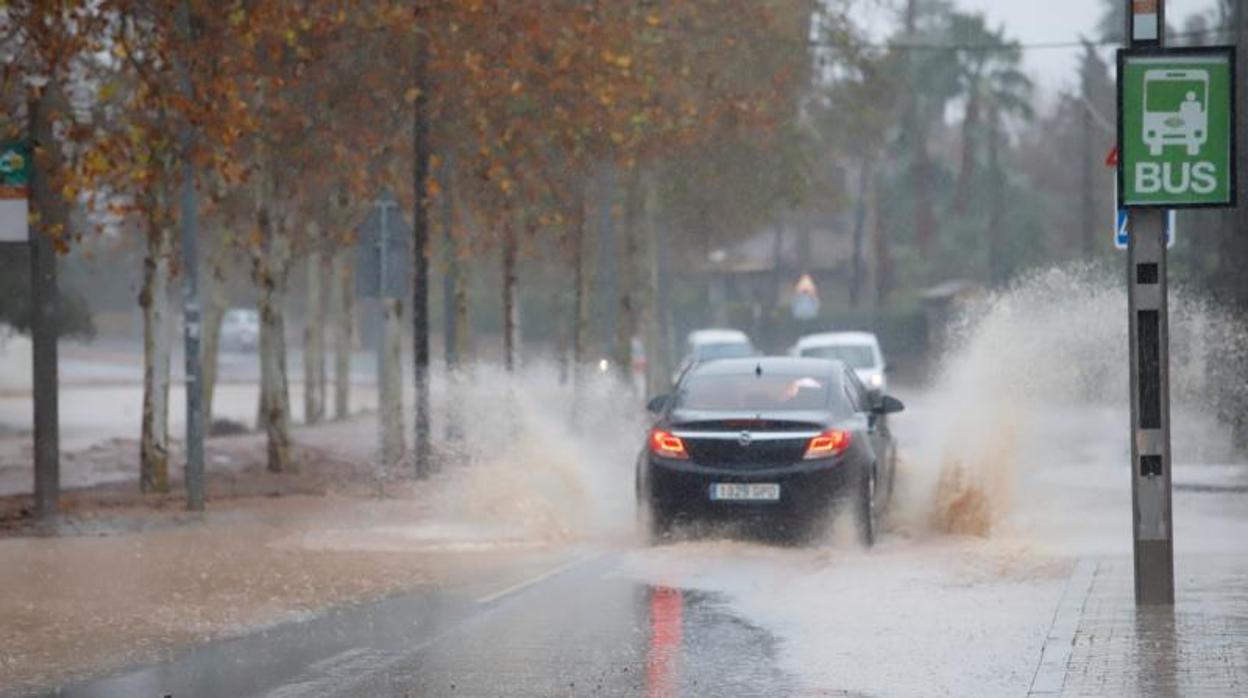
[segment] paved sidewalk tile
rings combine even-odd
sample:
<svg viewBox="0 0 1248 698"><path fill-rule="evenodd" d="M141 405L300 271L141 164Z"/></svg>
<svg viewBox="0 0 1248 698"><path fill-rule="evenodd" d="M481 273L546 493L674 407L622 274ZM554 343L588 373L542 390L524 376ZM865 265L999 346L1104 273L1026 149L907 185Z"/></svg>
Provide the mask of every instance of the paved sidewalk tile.
<svg viewBox="0 0 1248 698"><path fill-rule="evenodd" d="M1248 556L1200 555L1176 558L1176 606L1172 609L1136 609L1133 595L1132 562L1129 557L1109 558L1081 563L1075 570L1054 620L1032 688L1031 695L1104 696L1248 696Z"/></svg>

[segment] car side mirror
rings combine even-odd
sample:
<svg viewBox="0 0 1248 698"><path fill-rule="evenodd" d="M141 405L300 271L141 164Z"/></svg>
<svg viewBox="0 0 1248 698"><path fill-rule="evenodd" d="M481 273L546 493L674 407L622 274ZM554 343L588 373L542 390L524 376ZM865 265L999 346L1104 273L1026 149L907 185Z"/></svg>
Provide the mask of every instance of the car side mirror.
<svg viewBox="0 0 1248 698"><path fill-rule="evenodd" d="M905 408L904 404L898 399L890 395L883 394L878 397L873 412L880 414L890 414L902 412Z"/></svg>
<svg viewBox="0 0 1248 698"><path fill-rule="evenodd" d="M653 397L648 400L646 407L647 411L652 414L657 414L663 411L667 405L670 396L666 394L662 394Z"/></svg>

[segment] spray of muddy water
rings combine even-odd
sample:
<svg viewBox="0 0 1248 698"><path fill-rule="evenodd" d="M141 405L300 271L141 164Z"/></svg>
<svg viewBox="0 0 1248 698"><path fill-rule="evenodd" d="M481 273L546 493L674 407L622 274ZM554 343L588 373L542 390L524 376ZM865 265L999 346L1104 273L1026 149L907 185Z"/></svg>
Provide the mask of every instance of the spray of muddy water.
<svg viewBox="0 0 1248 698"><path fill-rule="evenodd" d="M1126 454L1128 387L1127 299L1121 272L1117 268L1078 266L1048 269L1028 275L1006 289L968 304L962 317L951 327L932 391L933 401L923 417L924 447L914 454L914 477L923 481L909 491L924 501L907 502L942 532L985 535L1010 512L1019 475L1054 461L1081 462ZM1215 423L1217 414L1244 402L1241 380L1234 379L1244 362L1235 348L1244 347L1245 327L1232 316L1187 293L1171 289L1172 400L1174 413L1189 415L1202 423ZM1121 430L1102 435L1107 448L1094 454L1065 445L1064 431L1081 428L1068 417L1091 409L1121 412ZM1175 429L1175 456L1216 457L1226 440L1206 430L1191 434Z"/></svg>
<svg viewBox="0 0 1248 698"><path fill-rule="evenodd" d="M435 439L443 447L442 469L437 476L433 513L437 519L505 531L509 537L540 541L579 539L631 533L633 517L633 462L644 432L644 414L637 397L608 374L587 370L579 392L552 364L534 364L512 374L492 365L477 365L434 387Z"/></svg>

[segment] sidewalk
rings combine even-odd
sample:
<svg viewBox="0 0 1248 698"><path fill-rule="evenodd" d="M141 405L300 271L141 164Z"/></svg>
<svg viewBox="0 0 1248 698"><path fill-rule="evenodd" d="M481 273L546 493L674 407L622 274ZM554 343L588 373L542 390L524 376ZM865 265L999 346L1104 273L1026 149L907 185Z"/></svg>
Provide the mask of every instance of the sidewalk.
<svg viewBox="0 0 1248 698"><path fill-rule="evenodd" d="M1136 609L1134 602L1132 561L1129 556L1082 560L1073 572L1048 637L1030 695L1095 696L1219 696L1248 695L1248 559L1241 555L1202 554L1176 557L1176 603L1173 609Z"/></svg>

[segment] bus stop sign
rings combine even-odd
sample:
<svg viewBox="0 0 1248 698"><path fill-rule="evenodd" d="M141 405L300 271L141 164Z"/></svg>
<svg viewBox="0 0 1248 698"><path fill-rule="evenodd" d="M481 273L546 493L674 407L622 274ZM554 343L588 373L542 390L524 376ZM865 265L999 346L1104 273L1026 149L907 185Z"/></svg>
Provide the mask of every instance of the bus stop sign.
<svg viewBox="0 0 1248 698"><path fill-rule="evenodd" d="M1204 47L1200 48L1123 50L1118 52L1118 132L1120 205L1124 207L1233 207L1236 197L1234 150L1235 57L1233 47Z"/></svg>
<svg viewBox="0 0 1248 698"><path fill-rule="evenodd" d="M29 237L28 220L29 216L28 203L31 168L31 150L28 142L21 141L0 141L0 242L27 242Z"/></svg>

